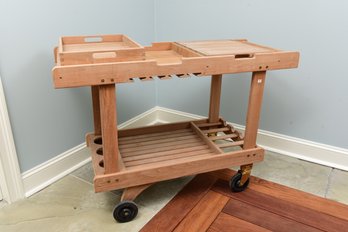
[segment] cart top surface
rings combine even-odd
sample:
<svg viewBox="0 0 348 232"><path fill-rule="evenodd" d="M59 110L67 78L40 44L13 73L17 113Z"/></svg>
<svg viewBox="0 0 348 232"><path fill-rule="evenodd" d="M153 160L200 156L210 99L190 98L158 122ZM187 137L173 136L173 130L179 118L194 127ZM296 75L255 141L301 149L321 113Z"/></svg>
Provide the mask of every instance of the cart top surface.
<svg viewBox="0 0 348 232"><path fill-rule="evenodd" d="M61 37L59 45L55 50L56 65L53 69L54 83L56 88L88 86L132 82L137 78L143 80L153 80L153 78L172 77L176 75L186 77L191 75L208 76L218 74L263 71L293 68L298 67L299 53L294 51L284 51L252 43L244 39L236 40L227 39L223 40L168 42L154 43L150 46L144 47L124 35L101 35L99 36L75 36Z"/></svg>
<svg viewBox="0 0 348 232"><path fill-rule="evenodd" d="M245 40L212 40L210 41L200 41L178 42L178 43L205 56L224 55L236 55L251 54L258 53L273 52L278 50L258 45L248 42Z"/></svg>

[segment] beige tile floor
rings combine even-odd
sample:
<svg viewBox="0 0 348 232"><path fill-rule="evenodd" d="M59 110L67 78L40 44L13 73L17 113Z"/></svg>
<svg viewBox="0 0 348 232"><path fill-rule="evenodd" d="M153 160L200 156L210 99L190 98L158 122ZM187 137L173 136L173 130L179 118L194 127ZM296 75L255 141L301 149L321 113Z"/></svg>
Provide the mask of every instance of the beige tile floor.
<svg viewBox="0 0 348 232"><path fill-rule="evenodd" d="M190 179L190 177L163 182L155 185L145 191L136 201L139 207L139 213L136 219L132 222L121 224L115 222L111 215L112 209L119 202L121 191L102 193L94 193L92 182L93 174L90 163L29 198L0 208L0 232L22 231L49 232L64 231L74 232L105 231L120 231L130 232L137 231L159 211ZM348 173L346 172L311 163L273 153L267 152L264 162L256 165L253 170L253 175L282 184L348 204Z"/></svg>

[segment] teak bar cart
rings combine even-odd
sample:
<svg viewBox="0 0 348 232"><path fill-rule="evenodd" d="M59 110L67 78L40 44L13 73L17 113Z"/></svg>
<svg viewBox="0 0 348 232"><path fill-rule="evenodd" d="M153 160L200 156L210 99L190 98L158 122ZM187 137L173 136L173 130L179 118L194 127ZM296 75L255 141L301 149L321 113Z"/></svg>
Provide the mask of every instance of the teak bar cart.
<svg viewBox="0 0 348 232"><path fill-rule="evenodd" d="M137 214L138 210L133 200L145 189L155 182L227 168L233 166L240 166L239 172L231 178L230 187L232 191L242 191L247 187L253 163L263 160L264 150L256 145L256 139L265 80L266 71L280 69L297 68L299 60L299 53L279 50L251 43L246 40L227 40L153 43L151 47L143 47L124 35L103 35L99 36L80 36L62 37L59 42L59 46L55 48L56 65L53 69L54 83L56 88L91 86L93 104L94 132L86 135L87 146L91 149L95 175L94 180L95 191L100 192L118 189L125 189L122 196L121 203L116 206L113 213L114 218L120 222L131 221ZM184 78L192 76L202 77L211 75L210 109L207 119L121 130L117 130L117 122L115 84L157 79ZM252 72L252 76L246 122L245 135L243 136L219 116L222 74L235 73Z"/></svg>

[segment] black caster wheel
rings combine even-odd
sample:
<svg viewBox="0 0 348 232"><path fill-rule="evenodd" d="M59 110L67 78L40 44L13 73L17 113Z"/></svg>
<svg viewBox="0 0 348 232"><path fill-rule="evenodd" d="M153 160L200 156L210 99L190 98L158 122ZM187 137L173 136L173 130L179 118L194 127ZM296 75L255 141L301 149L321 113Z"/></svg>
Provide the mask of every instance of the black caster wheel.
<svg viewBox="0 0 348 232"><path fill-rule="evenodd" d="M249 184L249 177L247 180L242 186L239 186L241 180L242 174L239 172L235 174L231 179L229 183L230 188L232 192L241 192L245 190Z"/></svg>
<svg viewBox="0 0 348 232"><path fill-rule="evenodd" d="M116 221L121 223L128 222L132 220L137 216L138 212L138 208L136 204L134 202L130 201L125 201L121 202L117 205L116 206L113 211L113 216Z"/></svg>

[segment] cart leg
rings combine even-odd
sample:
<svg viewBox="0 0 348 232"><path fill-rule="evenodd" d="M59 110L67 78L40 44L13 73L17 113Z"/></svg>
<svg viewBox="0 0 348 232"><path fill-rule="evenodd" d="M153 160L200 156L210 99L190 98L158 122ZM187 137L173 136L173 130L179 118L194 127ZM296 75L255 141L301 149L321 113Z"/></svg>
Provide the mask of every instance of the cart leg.
<svg viewBox="0 0 348 232"><path fill-rule="evenodd" d="M103 85L99 86L99 99L100 109L101 127L103 148L104 164L105 174L110 174L119 171L118 139L117 128L116 98L116 92L115 94L116 89L114 83L109 85Z"/></svg>
<svg viewBox="0 0 348 232"><path fill-rule="evenodd" d="M99 94L99 86L93 86L91 87L92 97L93 114L94 124L94 134L97 135L101 135L101 124L100 111Z"/></svg>
<svg viewBox="0 0 348 232"><path fill-rule="evenodd" d="M138 212L138 208L136 204L134 203L134 199L142 192L152 184L146 184L144 185L143 185L127 188L124 191L121 198L121 202L117 205L116 206L113 211L113 216L115 220L121 223L128 222L132 220L136 217Z"/></svg>
<svg viewBox="0 0 348 232"><path fill-rule="evenodd" d="M251 169L252 171L253 164L249 164L245 165L242 165L240 168L239 172L240 172L242 176L241 175L241 179L239 183L239 186L243 186L248 180L251 174Z"/></svg>
<svg viewBox="0 0 348 232"><path fill-rule="evenodd" d="M218 122L219 120L220 105L221 89L222 79L222 75L212 75L211 80L210 100L209 113L209 121L210 123L214 122Z"/></svg>
<svg viewBox="0 0 348 232"><path fill-rule="evenodd" d="M245 134L243 148L244 149L256 148L256 140L259 123L260 114L262 102L263 93L265 81L266 73L264 70L259 72L253 72L252 77L250 91L248 107ZM234 178L239 179L237 182L240 188L244 188L242 191L247 187L253 164L241 165L240 169Z"/></svg>
<svg viewBox="0 0 348 232"><path fill-rule="evenodd" d="M133 187L126 188L123 192L121 199L121 203L123 201L134 201L137 196L141 194L144 190L151 186L151 184L144 184L146 185L142 185Z"/></svg>
<svg viewBox="0 0 348 232"><path fill-rule="evenodd" d="M209 111L209 121L210 123L214 123L219 121L220 105L221 90L222 80L222 75L220 74L218 75L212 75L211 80L210 98ZM207 135L210 136L215 136L218 134L216 133L211 133Z"/></svg>

